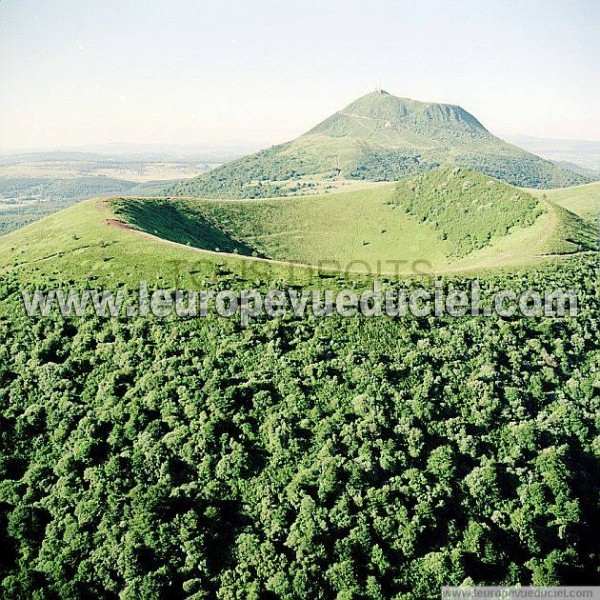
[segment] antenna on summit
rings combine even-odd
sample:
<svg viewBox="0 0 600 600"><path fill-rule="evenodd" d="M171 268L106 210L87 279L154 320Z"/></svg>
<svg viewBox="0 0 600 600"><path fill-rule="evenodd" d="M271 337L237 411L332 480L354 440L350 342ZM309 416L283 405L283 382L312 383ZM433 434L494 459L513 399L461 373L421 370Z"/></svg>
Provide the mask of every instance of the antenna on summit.
<svg viewBox="0 0 600 600"><path fill-rule="evenodd" d="M378 84L376 87L375 92L381 94L382 92L382 90L381 77Z"/></svg>

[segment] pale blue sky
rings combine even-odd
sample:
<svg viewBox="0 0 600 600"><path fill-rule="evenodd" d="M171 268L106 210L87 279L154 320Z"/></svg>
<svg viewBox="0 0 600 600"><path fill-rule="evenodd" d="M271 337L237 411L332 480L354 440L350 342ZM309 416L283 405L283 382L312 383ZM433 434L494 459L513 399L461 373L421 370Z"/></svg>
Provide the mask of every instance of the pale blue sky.
<svg viewBox="0 0 600 600"><path fill-rule="evenodd" d="M460 104L496 134L525 134L543 137L600 139L600 3L596 0L482 0L406 2L399 0L328 1L296 0L288 4L282 1L99 0L0 0L0 149L58 148L112 142L202 145L248 143L267 145L293 138L359 96L373 90L381 77L384 89L403 97Z"/></svg>

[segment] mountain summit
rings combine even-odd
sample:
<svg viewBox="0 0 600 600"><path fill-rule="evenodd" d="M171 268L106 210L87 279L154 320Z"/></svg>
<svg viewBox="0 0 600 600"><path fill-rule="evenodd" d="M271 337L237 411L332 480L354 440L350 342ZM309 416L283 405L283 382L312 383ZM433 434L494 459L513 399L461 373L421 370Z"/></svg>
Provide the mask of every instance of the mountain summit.
<svg viewBox="0 0 600 600"><path fill-rule="evenodd" d="M312 190L315 180L355 179L375 181L392 181L440 167L452 165L465 167L506 181L514 185L532 188L554 188L587 183L586 178L505 142L488 131L477 118L459 106L419 101L394 96L381 89L361 97L294 140L242 158L168 190L167 194L227 198L251 198L297 194Z"/></svg>
<svg viewBox="0 0 600 600"><path fill-rule="evenodd" d="M394 96L382 90L365 95L330 117L310 131L308 135L318 133L329 134L335 136L340 134L352 135L356 129L356 137L364 137L365 130L390 132L411 132L430 137L437 134L458 134L491 136L475 117L460 107L454 105L422 102ZM355 128L355 123L360 123L361 127ZM394 137L386 134L386 140Z"/></svg>

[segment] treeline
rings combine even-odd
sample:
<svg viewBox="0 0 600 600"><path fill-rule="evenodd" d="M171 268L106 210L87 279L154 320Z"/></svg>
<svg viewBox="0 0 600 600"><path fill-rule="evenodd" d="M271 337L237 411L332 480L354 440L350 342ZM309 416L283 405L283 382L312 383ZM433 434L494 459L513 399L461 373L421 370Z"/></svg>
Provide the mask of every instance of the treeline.
<svg viewBox="0 0 600 600"><path fill-rule="evenodd" d="M366 146L359 152L353 167L339 168L339 156L324 154L320 157L303 153L285 154L288 144L283 144L226 164L200 176L166 188L164 194L168 196L185 196L211 198L250 199L297 195L309 191L312 182L303 180L304 176L313 175L325 180L339 177L351 179L374 181L395 181L430 171L444 165L457 165L499 179L516 186L528 188L558 188L589 183L591 179L516 149L514 155L495 154L485 147L478 154L462 154L450 157L443 150L377 149Z"/></svg>
<svg viewBox="0 0 600 600"><path fill-rule="evenodd" d="M488 154L483 152L473 155L459 155L452 159L451 163L507 182L518 187L533 188L559 188L585 184L591 182L589 178L526 153L514 155ZM347 176L352 179L359 179L377 181L395 181L431 170L445 164L450 164L446 157L435 151L417 152L413 153L395 150L375 150L370 149L362 152L359 163Z"/></svg>
<svg viewBox="0 0 600 600"><path fill-rule="evenodd" d="M401 150L381 150L375 151L371 148L362 151L358 165L348 173L348 178L376 181L395 181L410 176L422 173L440 166L440 162L435 161L431 157L427 158L422 157L416 150L412 153Z"/></svg>
<svg viewBox="0 0 600 600"><path fill-rule="evenodd" d="M187 196L213 198L252 199L293 195L305 188L312 187L310 182L301 182L302 176L330 171L330 177L335 174L330 161L324 161L308 156L288 155L284 153L289 144L282 144L239 159L221 166L198 177L183 182L164 191L164 195Z"/></svg>
<svg viewBox="0 0 600 600"><path fill-rule="evenodd" d="M508 156L462 155L455 160L456 164L505 181L519 187L544 189L553 188L560 188L589 183L591 179L582 175L566 169L533 155L523 152L522 155Z"/></svg>

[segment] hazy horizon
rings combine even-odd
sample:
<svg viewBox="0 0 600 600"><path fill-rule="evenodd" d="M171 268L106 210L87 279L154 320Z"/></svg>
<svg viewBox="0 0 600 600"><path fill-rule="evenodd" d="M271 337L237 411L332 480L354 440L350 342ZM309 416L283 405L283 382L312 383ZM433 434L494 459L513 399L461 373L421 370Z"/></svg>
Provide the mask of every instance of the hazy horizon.
<svg viewBox="0 0 600 600"><path fill-rule="evenodd" d="M384 0L371 5L368 15L360 3L334 1L325 5L307 0L285 8L272 1L230 3L226 6L179 0L170 3L133 1L124 6L114 0L99 5L71 0L58 0L50 6L37 0L0 1L0 153L84 149L110 144L124 146L257 148L291 140L355 99L373 90L379 82L391 94L418 100L459 104L498 137L524 136L569 140L600 141L600 43L596 32L600 23L600 7L590 0L487 3L468 1L453 5L438 1L422 5Z"/></svg>
<svg viewBox="0 0 600 600"><path fill-rule="evenodd" d="M86 153L110 156L121 155L128 157L146 154L154 154L167 156L181 154L183 158L204 159L195 155L212 152L225 154L228 161L248 153L255 152L280 142L263 143L259 141L242 143L233 141L220 143L207 143L199 142L186 144L166 143L133 143L116 141L102 144L88 144L68 146L55 146L6 149L0 146L0 156L22 155L41 153ZM497 136L505 141L518 146L527 140L542 142L570 142L596 144L600 144L600 140L563 138L545 138L516 133ZM281 142L292 141L291 140L280 140Z"/></svg>

